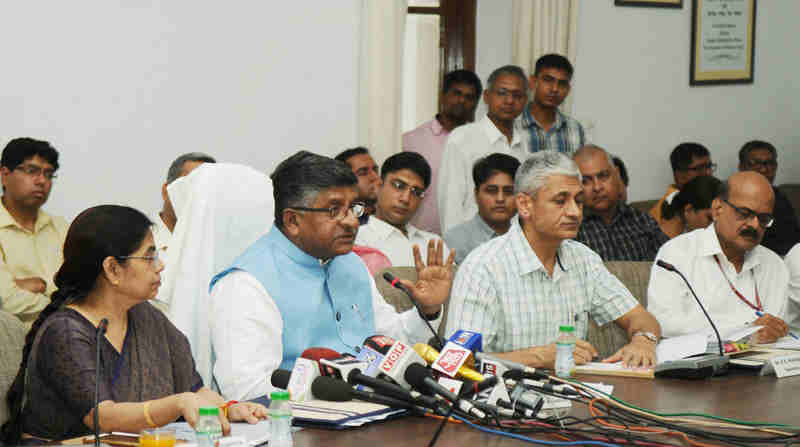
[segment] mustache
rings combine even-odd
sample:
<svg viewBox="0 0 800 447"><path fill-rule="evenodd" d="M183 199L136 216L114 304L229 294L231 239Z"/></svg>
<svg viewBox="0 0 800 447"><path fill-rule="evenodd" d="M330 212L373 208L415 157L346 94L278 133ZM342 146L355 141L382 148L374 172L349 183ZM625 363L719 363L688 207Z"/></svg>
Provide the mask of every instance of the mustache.
<svg viewBox="0 0 800 447"><path fill-rule="evenodd" d="M739 232L740 236L751 239L757 239L758 237L758 233L755 229L751 228L746 228Z"/></svg>

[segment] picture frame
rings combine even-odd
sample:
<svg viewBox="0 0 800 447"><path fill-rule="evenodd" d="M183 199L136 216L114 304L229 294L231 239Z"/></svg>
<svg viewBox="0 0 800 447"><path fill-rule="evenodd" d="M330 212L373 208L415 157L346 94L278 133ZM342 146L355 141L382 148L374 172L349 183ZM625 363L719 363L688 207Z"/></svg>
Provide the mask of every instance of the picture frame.
<svg viewBox="0 0 800 447"><path fill-rule="evenodd" d="M675 8L682 9L683 5L683 0L615 0L615 6L653 7L664 8Z"/></svg>
<svg viewBox="0 0 800 447"><path fill-rule="evenodd" d="M755 56L755 36L757 0L692 0L692 13L690 63L690 86L733 84L752 84L754 80Z"/></svg>

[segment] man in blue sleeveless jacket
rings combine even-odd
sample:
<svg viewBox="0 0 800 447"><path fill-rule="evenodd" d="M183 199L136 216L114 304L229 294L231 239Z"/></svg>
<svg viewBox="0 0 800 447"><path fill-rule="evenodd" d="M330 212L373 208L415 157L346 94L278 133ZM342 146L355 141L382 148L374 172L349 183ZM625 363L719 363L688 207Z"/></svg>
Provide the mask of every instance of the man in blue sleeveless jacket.
<svg viewBox="0 0 800 447"><path fill-rule="evenodd" d="M383 299L365 265L358 256L351 252L358 228L358 218L364 211L364 204L358 202L357 178L345 163L302 150L282 162L271 176L275 201L275 224L271 230L247 249L230 267L212 278L210 318L215 381L225 398L240 400L261 396L271 391L270 376L276 368L291 369L297 357L308 347L324 347L352 354L365 338L377 333L411 342L425 341L430 335L416 309L398 315ZM452 281L453 252L443 263L441 240L438 245L429 244L427 266L422 262L418 247L413 248L419 280L415 283L402 281L419 303L425 316L435 327L439 325L441 304L448 298Z"/></svg>

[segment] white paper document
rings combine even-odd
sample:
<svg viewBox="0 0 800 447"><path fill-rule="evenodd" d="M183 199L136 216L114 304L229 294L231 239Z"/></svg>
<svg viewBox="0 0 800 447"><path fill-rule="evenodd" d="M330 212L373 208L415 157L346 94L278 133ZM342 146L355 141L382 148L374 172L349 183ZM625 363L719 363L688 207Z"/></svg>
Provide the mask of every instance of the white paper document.
<svg viewBox="0 0 800 447"><path fill-rule="evenodd" d="M707 340L706 335L702 332L675 337L668 338L661 340L656 350L658 364L670 361L673 361L696 355L705 353L707 349Z"/></svg>

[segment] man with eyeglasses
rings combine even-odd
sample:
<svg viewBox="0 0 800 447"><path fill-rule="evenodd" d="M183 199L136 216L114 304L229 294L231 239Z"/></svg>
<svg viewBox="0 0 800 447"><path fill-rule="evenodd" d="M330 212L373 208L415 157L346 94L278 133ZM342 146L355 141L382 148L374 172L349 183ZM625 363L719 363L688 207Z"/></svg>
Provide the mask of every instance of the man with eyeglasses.
<svg viewBox="0 0 800 447"><path fill-rule="evenodd" d="M739 172L730 177L711 204L713 225L680 235L665 243L659 251L657 258L671 264L684 275L706 308L710 317L720 329L750 324L764 326L750 340L757 343L769 343L788 334L787 293L789 274L781 258L772 251L759 245L766 229L772 225L774 197L771 186L764 176L754 172ZM648 287L648 309L660 321L664 336L678 336L700 331L713 331L685 283L679 276L654 264Z"/></svg>
<svg viewBox="0 0 800 447"><path fill-rule="evenodd" d="M739 171L753 171L758 172L765 176L772 186L775 197L775 203L773 214L775 220L772 226L766 230L761 245L774 251L781 256L785 256L794 245L800 242L800 228L795 212L790 201L774 184L778 164L777 159L777 150L773 145L765 141L754 140L745 143L739 152Z"/></svg>
<svg viewBox="0 0 800 447"><path fill-rule="evenodd" d="M558 107L563 103L570 91L574 68L567 58L558 54L546 54L538 59L535 65L534 74L530 76L529 83L530 87L533 91L533 98L522 114L522 124L530 133L530 151L554 150L570 155L579 149L585 142L585 133L581 124L576 120L559 111Z"/></svg>
<svg viewBox="0 0 800 447"><path fill-rule="evenodd" d="M418 246L423 259L427 259L427 249L429 242L439 240L439 236L420 229L409 223L426 197L426 192L431 180L431 168L425 159L417 152L402 152L393 155L384 162L381 168L381 176L382 182L378 189L376 211L367 224L359 228L356 244L373 248L382 252L389 260L393 266L414 266L413 246ZM444 253L449 251L444 244Z"/></svg>
<svg viewBox="0 0 800 447"><path fill-rule="evenodd" d="M442 244L429 243L427 262L423 261L415 249L418 282L401 281L420 305L421 314L414 310L399 314L383 299L365 265L352 250L364 205L358 201L357 178L345 163L302 150L280 163L271 176L275 201L275 222L269 232L254 243L227 268L212 279L210 287L210 319L211 343L214 355L213 376L223 395L231 399L241 400L262 396L273 390L269 379L276 368L291 370L297 358L309 347L325 347L344 353L356 354L366 337L381 334L415 343L425 341L429 335L423 317L434 327L439 325L441 305L448 297L452 279L453 255L443 262Z"/></svg>
<svg viewBox="0 0 800 447"><path fill-rule="evenodd" d="M48 142L27 138L17 138L9 142L4 149L0 161L0 174L3 186L2 207L0 211L0 249L2 256L0 263L0 309L18 316L26 325L30 325L50 301L50 296L56 288L53 278L63 259L62 248L68 227L67 223L63 218L50 215L41 209L48 198L59 166L58 153Z"/></svg>
<svg viewBox="0 0 800 447"><path fill-rule="evenodd" d="M666 200L669 203L686 183L699 176L708 176L713 174L716 169L716 164L711 161L711 156L709 150L704 146L698 143L690 142L684 142L675 147L670 155L670 161L674 179L674 184L668 186L667 190L663 197L650 209L649 213L658 223L662 228L665 226L661 211L662 205Z"/></svg>
<svg viewBox="0 0 800 447"><path fill-rule="evenodd" d="M507 65L494 70L489 76L483 97L488 109L486 117L475 122L455 128L448 137L441 163L439 179L435 179L437 183L436 200L443 234L453 227L472 218L477 210L472 191L472 180L470 175L473 164L479 159L493 153L502 153L513 156L522 161L528 154L528 132L517 120L527 103L528 93L527 79L523 70L519 66Z"/></svg>

